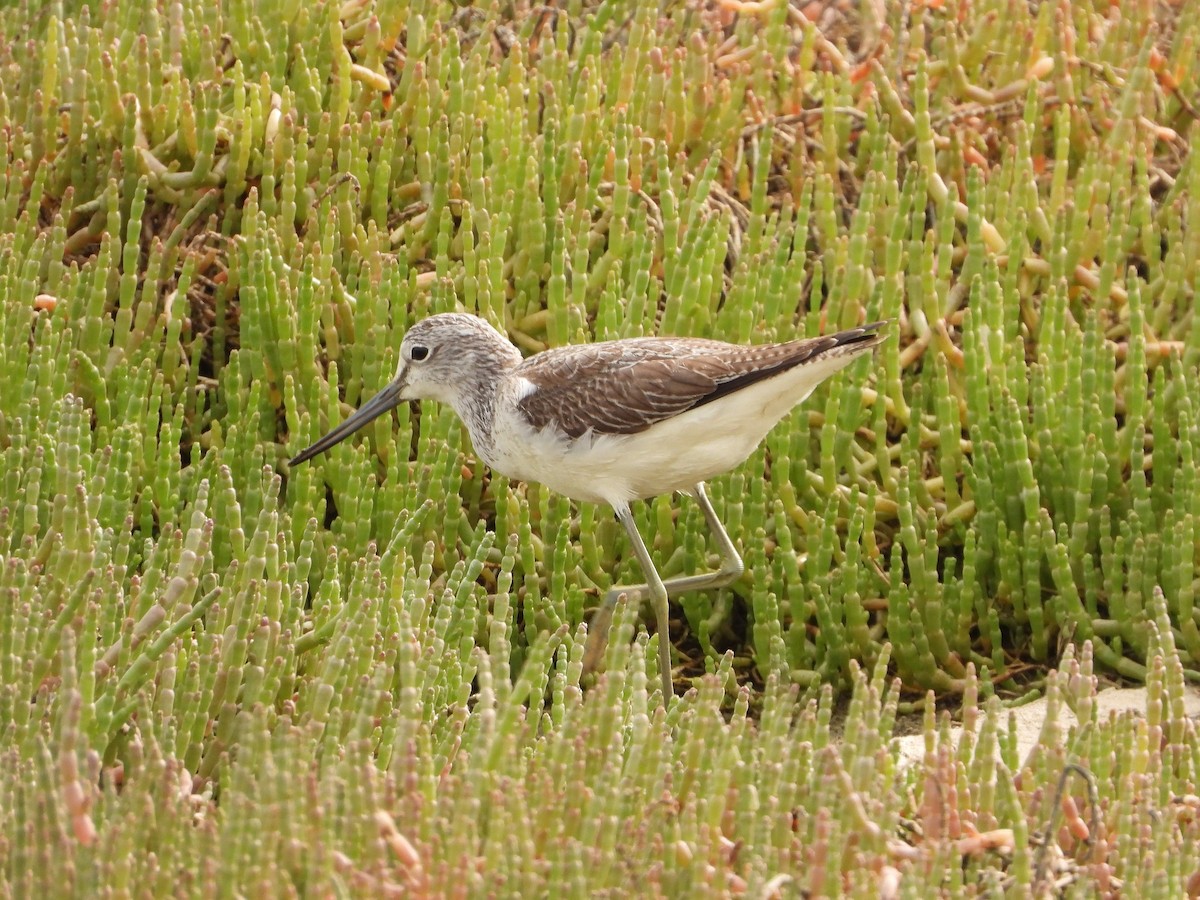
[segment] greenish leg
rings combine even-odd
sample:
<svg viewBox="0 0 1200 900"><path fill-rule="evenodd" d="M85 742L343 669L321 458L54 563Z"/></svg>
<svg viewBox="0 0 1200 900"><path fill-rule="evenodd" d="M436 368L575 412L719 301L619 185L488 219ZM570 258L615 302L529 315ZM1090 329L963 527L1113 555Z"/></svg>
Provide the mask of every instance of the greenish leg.
<svg viewBox="0 0 1200 900"><path fill-rule="evenodd" d="M659 635L660 665L664 674L664 700L673 693L670 671L669 613L668 598L691 590L709 590L725 587L737 580L744 571L744 564L713 508L701 482L692 490L692 495L700 506L710 531L715 534L722 558L721 568L714 572L662 581L657 572L627 506L614 510L627 531L648 583L629 586L614 586L606 594L603 602L592 617L584 658L584 673L596 671L604 652L615 606L621 594L637 601L649 595L654 605Z"/></svg>

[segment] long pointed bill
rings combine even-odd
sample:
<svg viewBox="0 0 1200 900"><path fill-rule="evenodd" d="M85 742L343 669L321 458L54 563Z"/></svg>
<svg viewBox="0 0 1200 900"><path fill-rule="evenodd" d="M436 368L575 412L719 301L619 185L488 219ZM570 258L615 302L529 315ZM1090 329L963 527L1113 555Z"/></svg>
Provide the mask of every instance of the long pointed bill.
<svg viewBox="0 0 1200 900"><path fill-rule="evenodd" d="M304 462L329 449L375 419L391 410L402 402L403 380L398 377L381 390L348 418L290 461L289 465L295 465Z"/></svg>

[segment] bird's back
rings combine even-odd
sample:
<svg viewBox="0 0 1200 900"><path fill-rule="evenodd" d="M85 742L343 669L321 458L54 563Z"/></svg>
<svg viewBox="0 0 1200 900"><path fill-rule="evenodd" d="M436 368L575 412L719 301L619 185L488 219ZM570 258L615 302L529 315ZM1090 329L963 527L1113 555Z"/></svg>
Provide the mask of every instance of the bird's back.
<svg viewBox="0 0 1200 900"><path fill-rule="evenodd" d="M590 431L596 434L633 434L686 411L713 402L797 367L811 365L824 370L819 361L840 358L846 361L876 345L882 339L878 332L882 322L826 336L765 345L741 345L706 339L647 337L555 348L526 359L514 372L531 385L518 404L533 428L556 427L571 438Z"/></svg>

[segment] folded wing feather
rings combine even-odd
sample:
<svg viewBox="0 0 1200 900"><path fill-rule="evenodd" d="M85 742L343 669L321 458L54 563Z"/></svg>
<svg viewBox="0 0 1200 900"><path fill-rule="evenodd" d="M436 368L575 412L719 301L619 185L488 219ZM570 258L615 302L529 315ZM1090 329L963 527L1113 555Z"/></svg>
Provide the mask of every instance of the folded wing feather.
<svg viewBox="0 0 1200 900"><path fill-rule="evenodd" d="M859 353L881 340L876 331L883 322L826 336L771 345L746 346L693 338L647 338L558 348L532 356L518 367L518 373L535 388L517 404L529 424L537 430L552 426L573 439L586 434L634 434L662 421L810 361L839 347Z"/></svg>

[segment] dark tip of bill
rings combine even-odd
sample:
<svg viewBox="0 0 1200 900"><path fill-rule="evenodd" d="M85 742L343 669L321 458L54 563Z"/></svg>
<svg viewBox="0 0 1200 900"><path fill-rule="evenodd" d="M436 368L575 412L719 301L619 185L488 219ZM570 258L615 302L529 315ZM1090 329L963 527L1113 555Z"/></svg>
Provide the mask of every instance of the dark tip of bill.
<svg viewBox="0 0 1200 900"><path fill-rule="evenodd" d="M312 452L312 447L304 449L288 462L289 467L298 465L307 461L317 455L316 453Z"/></svg>

